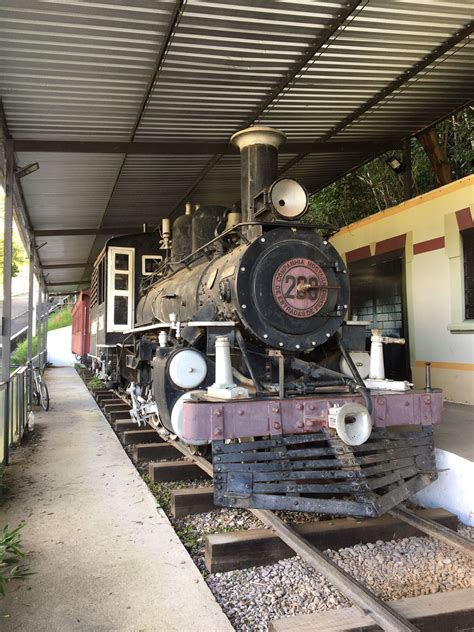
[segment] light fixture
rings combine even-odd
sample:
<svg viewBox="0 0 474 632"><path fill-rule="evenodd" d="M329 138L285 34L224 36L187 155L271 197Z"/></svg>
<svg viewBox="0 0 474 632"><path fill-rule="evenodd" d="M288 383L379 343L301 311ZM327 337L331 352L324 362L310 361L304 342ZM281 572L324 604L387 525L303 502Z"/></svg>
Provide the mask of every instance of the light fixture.
<svg viewBox="0 0 474 632"><path fill-rule="evenodd" d="M395 156L391 156L384 162L397 174L402 173L405 169L405 168L401 161Z"/></svg>
<svg viewBox="0 0 474 632"><path fill-rule="evenodd" d="M295 180L288 178L282 178L274 182L269 188L268 195L270 205L275 215L280 219L293 221L300 218L307 210L309 203L309 197L307 192L303 186Z"/></svg>
<svg viewBox="0 0 474 632"><path fill-rule="evenodd" d="M17 167L15 173L16 177L18 178L22 178L27 175L33 173L39 169L39 164L40 163L36 162L28 165L24 167Z"/></svg>

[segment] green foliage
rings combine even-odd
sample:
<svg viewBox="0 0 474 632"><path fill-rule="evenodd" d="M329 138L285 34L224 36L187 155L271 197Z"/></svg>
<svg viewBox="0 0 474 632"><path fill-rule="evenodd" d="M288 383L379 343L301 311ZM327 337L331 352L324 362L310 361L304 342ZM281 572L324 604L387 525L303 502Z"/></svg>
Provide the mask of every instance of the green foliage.
<svg viewBox="0 0 474 632"><path fill-rule="evenodd" d="M20 561L24 556L21 540L21 530L24 526L23 524L11 530L7 524L0 533L0 595L4 597L6 590L6 583L12 579L25 577L26 573L20 569L18 565Z"/></svg>
<svg viewBox="0 0 474 632"><path fill-rule="evenodd" d="M202 538L199 533L195 528L190 525L186 525L180 528L176 528L176 533L182 542L186 549L190 551L202 543Z"/></svg>
<svg viewBox="0 0 474 632"><path fill-rule="evenodd" d="M22 243L18 235L14 231L12 243L12 278L18 275L26 260L26 254ZM3 228L0 234L0 279L3 280L4 249L4 241Z"/></svg>
<svg viewBox="0 0 474 632"><path fill-rule="evenodd" d="M13 227L12 252L12 277L17 276L27 259L25 251L17 229L15 223ZM0 285L3 281L4 244L4 195L2 190L0 187Z"/></svg>
<svg viewBox="0 0 474 632"><path fill-rule="evenodd" d="M394 155L402 162L402 152L394 151L382 155L313 195L307 221L316 223L321 222L333 224L340 227L359 220L367 216L400 203L404 200L402 180L384 161ZM464 177L473 173L474 161L473 136L474 128L474 108L469 107L437 125L437 130L440 144L445 148L451 167L454 180ZM435 188L435 179L428 157L416 139L412 139L411 145L412 155L412 167L414 195L419 195Z"/></svg>
<svg viewBox="0 0 474 632"><path fill-rule="evenodd" d="M58 311L54 313L49 316L48 325L48 331L59 329L64 327L71 326L72 322L72 307L68 305L62 308Z"/></svg>
<svg viewBox="0 0 474 632"><path fill-rule="evenodd" d="M72 322L72 307L66 306L59 311L50 315L48 321L48 331L50 331L68 326L70 326ZM25 339L19 343L15 350L11 355L11 365L15 366L27 364L27 340ZM37 337L35 336L32 341L33 355L36 355L37 345Z"/></svg>
<svg viewBox="0 0 474 632"><path fill-rule="evenodd" d="M87 388L91 390L97 390L102 389L104 388L104 384L100 379L95 376L92 376L87 383Z"/></svg>

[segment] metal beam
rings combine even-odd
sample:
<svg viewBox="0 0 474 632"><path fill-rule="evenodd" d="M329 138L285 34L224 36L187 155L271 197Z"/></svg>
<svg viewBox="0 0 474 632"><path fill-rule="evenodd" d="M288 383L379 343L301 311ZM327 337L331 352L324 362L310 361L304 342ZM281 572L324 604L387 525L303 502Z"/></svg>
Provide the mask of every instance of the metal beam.
<svg viewBox="0 0 474 632"><path fill-rule="evenodd" d="M309 190L310 195L313 195L318 192L349 174L365 165L378 157L383 153L391 148L387 147L382 151L365 157L364 159L335 176L334 176L322 183L318 186ZM432 125L436 125L446 119L461 111L473 103L472 99L470 99L459 106L458 106L443 116L434 121ZM403 148L404 143L408 140L408 137L400 142L398 149ZM431 125L425 127L430 127Z"/></svg>
<svg viewBox="0 0 474 632"><path fill-rule="evenodd" d="M28 307L27 340L27 357L28 363L32 358L33 320L34 306L33 302L34 300L34 261L32 253L30 253L29 258L29 275L28 298ZM29 402L31 405L31 398L29 398Z"/></svg>
<svg viewBox="0 0 474 632"><path fill-rule="evenodd" d="M41 283L38 283L38 289L36 309L36 336L37 340L36 349L36 354L34 354L38 356L38 366L41 370L41 350L42 330L43 302L42 298L43 296L42 287Z"/></svg>
<svg viewBox="0 0 474 632"><path fill-rule="evenodd" d="M354 122L384 99L392 94L399 88L426 68L438 60L440 57L474 32L474 20L471 20L467 25L458 31L430 53L403 73L396 79L391 82L366 102L343 119L322 137L322 141L327 141ZM284 173L307 156L308 153L303 152L291 160L284 166L280 173Z"/></svg>
<svg viewBox="0 0 474 632"><path fill-rule="evenodd" d="M413 188L412 165L411 145L411 141L409 138L404 141L403 148L403 163L404 171L402 172L403 194L403 199L406 200L410 199L413 195Z"/></svg>
<svg viewBox="0 0 474 632"><path fill-rule="evenodd" d="M9 460L10 426L11 422L10 407L11 390L10 375L11 345L11 327L12 305L11 287L12 273L12 249L14 194L14 154L12 142L8 139L4 141L5 162L4 187L5 194L4 203L3 266L3 288L2 331L2 380L5 384L3 403L4 433L3 440L4 444L3 457L4 464L8 465Z"/></svg>
<svg viewBox="0 0 474 632"><path fill-rule="evenodd" d="M275 99L281 94L303 69L325 45L356 9L361 4L361 0L350 0L336 16L334 21L330 23L323 33L319 35L300 60L296 62L290 71L284 76L258 106L235 131L241 129L254 123ZM227 152L218 152L207 163L192 184L180 199L171 212L170 217L174 216L201 182Z"/></svg>
<svg viewBox="0 0 474 632"><path fill-rule="evenodd" d="M55 282L47 283L46 286L49 287L70 286L76 286L80 285L89 284L90 282L90 278L89 280L85 280L61 282Z"/></svg>
<svg viewBox="0 0 474 632"><path fill-rule="evenodd" d="M48 236L52 237L67 236L77 236L100 235L123 235L143 232L143 226L135 227L130 227L95 228L60 229L42 229L34 230L33 233L34 237L43 237Z"/></svg>
<svg viewBox="0 0 474 632"><path fill-rule="evenodd" d="M11 292L12 268L12 248L13 226L14 188L14 154L12 140L4 140L5 163L4 192L5 190L4 208L3 281L3 292L4 290L2 317L2 381L8 382L10 377L11 325L11 309L12 305Z"/></svg>
<svg viewBox="0 0 474 632"><path fill-rule="evenodd" d="M165 34L163 39L163 43L159 51L147 86L132 129L130 134L129 141L133 141L137 132L140 123L152 94L154 86L157 80L176 29L180 21L187 0L176 0L173 12ZM101 221L101 227L105 220L126 161L126 156L125 154L117 173L114 184L111 190ZM92 254L93 250L92 248L89 257L90 258Z"/></svg>
<svg viewBox="0 0 474 632"><path fill-rule="evenodd" d="M44 282L44 276L42 272L40 260L36 246L32 235L33 231L28 209L24 196L21 184L14 175L14 214L17 226L27 251L33 253L34 260L38 275ZM2 100L0 98L0 129L1 139L3 144L7 138L14 143L8 128ZM14 171L17 165L14 164Z"/></svg>
<svg viewBox="0 0 474 632"><path fill-rule="evenodd" d="M92 267L92 263L70 263L66 264L43 264L43 269L64 269L79 268L83 268Z"/></svg>
<svg viewBox="0 0 474 632"><path fill-rule="evenodd" d="M362 2L362 0L352 0L345 3L341 9L334 17L334 18L308 48L306 52L294 65L248 117L242 127L250 125L256 121L277 98L295 79L304 69L307 64L314 58L317 53L321 52L323 47L328 43L330 39L344 23L356 10Z"/></svg>
<svg viewBox="0 0 474 632"><path fill-rule="evenodd" d="M14 145L16 152L111 154L144 155L211 155L215 154L228 155L238 155L238 150L228 141L210 142L183 142L179 140L175 142L127 142L119 143L106 141L100 142L93 141L41 140L15 140ZM382 139L374 142L368 141L332 141L328 142L316 141L288 141L283 148L285 153L300 153L304 152L317 153L334 153L376 149L381 146L388 145L392 148L399 147L401 143L391 139Z"/></svg>

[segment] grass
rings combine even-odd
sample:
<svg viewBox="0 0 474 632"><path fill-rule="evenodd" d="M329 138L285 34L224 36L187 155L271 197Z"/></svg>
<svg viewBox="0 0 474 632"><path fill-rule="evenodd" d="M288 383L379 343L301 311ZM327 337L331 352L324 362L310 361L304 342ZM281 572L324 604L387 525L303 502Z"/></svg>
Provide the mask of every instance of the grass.
<svg viewBox="0 0 474 632"><path fill-rule="evenodd" d="M91 390L96 390L104 388L104 384L100 379L95 376L92 376L87 383L87 388Z"/></svg>
<svg viewBox="0 0 474 632"><path fill-rule="evenodd" d="M189 525L185 525L183 528L175 527L175 531L185 547L188 551L192 551L196 547L202 545L202 537L199 533L193 526Z"/></svg>
<svg viewBox="0 0 474 632"><path fill-rule="evenodd" d="M66 306L59 311L50 315L48 321L48 331L62 328L71 325L72 321L72 306ZM27 339L20 342L15 350L11 355L11 365L24 365L27 361L27 348L28 346ZM37 347L37 338L35 335L32 342L33 354L35 354Z"/></svg>
<svg viewBox="0 0 474 632"><path fill-rule="evenodd" d="M0 596L4 596L6 592L6 586L7 582L13 579L24 577L27 573L19 568L18 564L24 556L23 548L21 542L21 529L25 526L23 524L11 530L7 524L0 533Z"/></svg>

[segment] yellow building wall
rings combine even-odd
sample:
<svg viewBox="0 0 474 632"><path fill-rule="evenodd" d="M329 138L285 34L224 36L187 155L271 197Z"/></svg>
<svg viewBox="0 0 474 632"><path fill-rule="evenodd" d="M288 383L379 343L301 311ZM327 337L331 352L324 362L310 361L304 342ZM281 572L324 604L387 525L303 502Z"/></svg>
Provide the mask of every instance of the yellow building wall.
<svg viewBox="0 0 474 632"><path fill-rule="evenodd" d="M456 212L467 208L474 219L474 176L467 177L364 219L341 229L331 240L333 244L344 257L356 249L369 247L372 257L376 252L376 244L406 233L405 252L406 294L412 375L416 387L424 386L424 365L426 361L432 362L432 386L443 388L446 400L474 404L474 320L464 321L464 302L462 244ZM444 237L444 247L414 254L414 245Z"/></svg>

